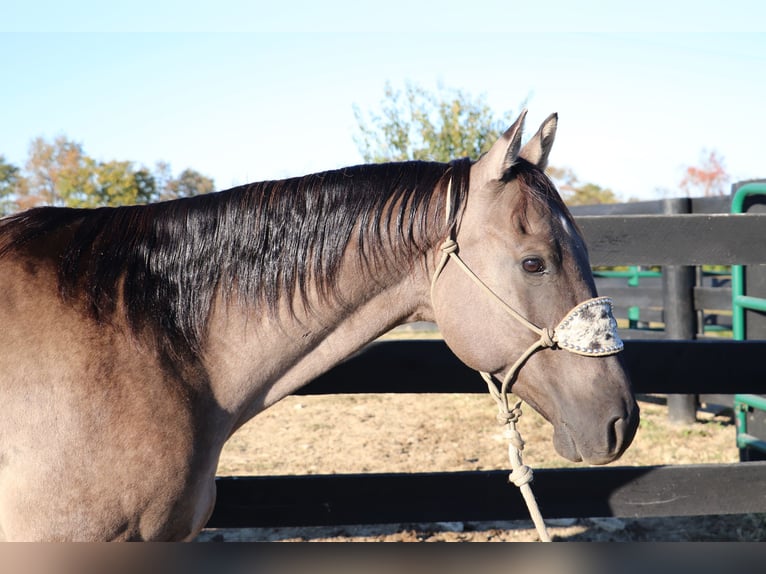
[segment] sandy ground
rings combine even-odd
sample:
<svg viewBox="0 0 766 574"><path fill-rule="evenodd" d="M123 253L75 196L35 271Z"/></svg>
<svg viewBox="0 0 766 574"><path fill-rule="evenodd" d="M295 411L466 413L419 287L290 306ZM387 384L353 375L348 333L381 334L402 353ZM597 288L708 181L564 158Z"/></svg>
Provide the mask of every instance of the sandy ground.
<svg viewBox="0 0 766 574"><path fill-rule="evenodd" d="M287 475L340 473L452 471L508 468L506 443L494 418L494 405L488 395L353 395L289 397L253 419L233 436L225 448L219 464L218 475ZM700 410L697 424L677 427L667 422L667 410L659 397L647 397L641 401L642 421L637 437L627 453L615 465L636 465L732 462L738 461L734 426L730 417ZM201 541L306 541L339 540L368 541L530 541L538 539L530 521L496 523L454 523L231 530L204 530L197 539ZM766 515L747 515L644 519L589 519L549 521L549 529L556 540L647 541L766 540ZM557 456L551 444L552 427L527 406L518 427L527 442L523 461L534 468L576 466Z"/></svg>

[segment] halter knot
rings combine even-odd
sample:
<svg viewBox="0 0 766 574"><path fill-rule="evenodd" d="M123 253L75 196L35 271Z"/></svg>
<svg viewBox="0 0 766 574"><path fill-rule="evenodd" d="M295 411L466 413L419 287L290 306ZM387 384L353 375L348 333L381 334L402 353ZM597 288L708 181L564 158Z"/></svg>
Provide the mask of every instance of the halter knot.
<svg viewBox="0 0 766 574"><path fill-rule="evenodd" d="M523 413L521 406L522 402L519 400L511 407L505 403L500 396L496 396L497 404L499 408L496 418L499 424L508 426L505 432L508 436L505 438L512 438L510 434L516 432L514 426L518 421ZM481 373L486 382L494 388L490 375L486 373ZM521 441L520 449L523 449L523 441ZM520 434L517 440L521 440Z"/></svg>
<svg viewBox="0 0 766 574"><path fill-rule="evenodd" d="M540 339L540 343L543 347L548 348L556 346L557 340L555 330L552 330L546 327L541 330L542 331Z"/></svg>
<svg viewBox="0 0 766 574"><path fill-rule="evenodd" d="M521 415L521 409L514 409L510 411L505 410L497 413L496 418L500 425L509 425L518 422Z"/></svg>
<svg viewBox="0 0 766 574"><path fill-rule="evenodd" d="M449 255L458 251L458 245L456 241L451 238L447 238L441 246L441 250L444 254Z"/></svg>

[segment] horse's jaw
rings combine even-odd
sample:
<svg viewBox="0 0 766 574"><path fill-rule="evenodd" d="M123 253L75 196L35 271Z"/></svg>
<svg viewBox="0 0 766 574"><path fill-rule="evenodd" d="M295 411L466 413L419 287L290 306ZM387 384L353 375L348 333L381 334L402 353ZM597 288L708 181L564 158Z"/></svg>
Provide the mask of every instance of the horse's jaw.
<svg viewBox="0 0 766 574"><path fill-rule="evenodd" d="M564 458L572 462L584 462L591 465L603 465L617 460L631 444L637 430L640 418L640 409L633 396L629 394L622 395L615 403L610 413L605 413L601 416L594 416L593 413L582 415L583 409L569 402L565 408L551 404L537 393L531 392L526 380L517 384L513 390L514 394L524 401L553 426L554 430L552 441L556 452Z"/></svg>

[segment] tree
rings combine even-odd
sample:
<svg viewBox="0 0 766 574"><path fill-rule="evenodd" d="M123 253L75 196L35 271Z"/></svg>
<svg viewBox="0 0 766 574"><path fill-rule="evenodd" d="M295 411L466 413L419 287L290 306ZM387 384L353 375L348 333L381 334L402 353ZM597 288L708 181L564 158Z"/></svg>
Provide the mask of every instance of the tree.
<svg viewBox="0 0 766 574"><path fill-rule="evenodd" d="M431 93L411 83L407 83L404 90L395 90L388 82L385 87L380 113L364 114L355 104L354 113L358 126L358 132L354 139L365 161L372 162L415 160L428 160L446 162L458 157L470 157L475 159L485 152L513 121L510 113L496 118L484 97L472 97L468 92L440 87L438 93Z"/></svg>
<svg viewBox="0 0 766 574"><path fill-rule="evenodd" d="M78 207L115 206L149 202L156 196L156 186L150 172L142 167L136 168L132 161L97 161L85 154L82 145L59 135L52 143L40 138L34 139L30 146L30 154L26 165L29 185L24 195L19 202L21 207L26 208L42 204Z"/></svg>
<svg viewBox="0 0 766 574"><path fill-rule="evenodd" d="M40 137L33 139L30 145L26 171L27 177L19 180L26 184L16 186L14 207L24 209L40 205L80 207L116 206L151 202L160 199L170 199L211 192L214 188L213 180L192 169L185 169L177 178L173 178L169 164L162 162L157 163L155 173L130 161L97 161L85 154L82 145L62 135L50 142ZM0 199L4 197L2 185L0 181Z"/></svg>
<svg viewBox="0 0 766 574"><path fill-rule="evenodd" d="M17 209L16 200L18 196L23 190L25 185L25 181L18 167L7 162L6 158L0 154L0 216L4 216L13 212Z"/></svg>
<svg viewBox="0 0 766 574"><path fill-rule="evenodd" d="M564 201L569 205L586 205L612 203L616 203L619 199L611 189L605 188L593 183L581 183L571 168L559 168L550 166L545 170L549 177L555 182Z"/></svg>
<svg viewBox="0 0 766 574"><path fill-rule="evenodd" d="M447 162L456 157L469 157L476 159L490 147L512 122L515 114L507 113L497 117L482 97L475 98L463 91L442 88L436 93L431 93L408 82L403 91L393 89L390 84L386 84L380 112L364 115L357 105L353 108L359 129L354 139L365 161L372 162L415 160L429 160ZM547 172L558 184L565 201L571 205L616 202L618 197L611 190L592 183L581 183L570 168L548 167Z"/></svg>
<svg viewBox="0 0 766 574"><path fill-rule="evenodd" d="M703 149L700 155L700 162L698 166L689 166L685 168L685 174L680 184L681 189L690 197L700 195L705 197L726 195L726 185L730 178L725 168L723 157L715 150L707 150Z"/></svg>
<svg viewBox="0 0 766 574"><path fill-rule="evenodd" d="M129 205L150 202L156 197L156 186L153 176L144 168L135 168L133 163L128 161L110 161L98 163L93 170L94 186L93 194L84 198L80 206L87 207Z"/></svg>
<svg viewBox="0 0 766 574"><path fill-rule="evenodd" d="M170 170L166 163L158 164L158 168L163 169L162 175L165 182L163 187L160 191L160 199L172 199L209 193L213 192L215 188L213 179L203 175L195 170L187 168L181 172L177 178L165 178Z"/></svg>
<svg viewBox="0 0 766 574"><path fill-rule="evenodd" d="M165 194L169 183L173 178L172 172L170 164L164 161L156 161L152 175L155 181L158 198L162 199Z"/></svg>
<svg viewBox="0 0 766 574"><path fill-rule="evenodd" d="M29 150L29 157L26 167L28 185L25 196L19 199L20 207L26 208L44 204L51 205L68 205L72 202L77 203L95 191L90 180L95 161L85 155L80 144L70 140L61 134L51 143L39 137L32 140Z"/></svg>

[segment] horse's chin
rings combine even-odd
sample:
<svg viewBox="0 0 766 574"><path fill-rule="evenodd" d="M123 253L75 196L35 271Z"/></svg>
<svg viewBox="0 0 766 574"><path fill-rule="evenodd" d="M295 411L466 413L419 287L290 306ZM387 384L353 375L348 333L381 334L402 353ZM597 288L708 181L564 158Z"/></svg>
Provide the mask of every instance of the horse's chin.
<svg viewBox="0 0 766 574"><path fill-rule="evenodd" d="M568 429L563 425L554 425L553 445L559 455L572 462L584 462L590 465L601 465L609 463L618 458L620 453L611 453L583 452L578 446Z"/></svg>
<svg viewBox="0 0 766 574"><path fill-rule="evenodd" d="M556 451L559 455L568 460L574 462L579 462L583 460L571 435L565 427L554 426L553 444Z"/></svg>
<svg viewBox="0 0 766 574"><path fill-rule="evenodd" d="M580 445L576 441L571 431L567 425L552 418L531 399L519 396L523 399L547 420L551 423L554 428L553 441L554 447L557 453L564 458L572 462L584 462L591 465L601 465L609 463L617 459L621 455L621 451L617 452L598 452L597 450Z"/></svg>

